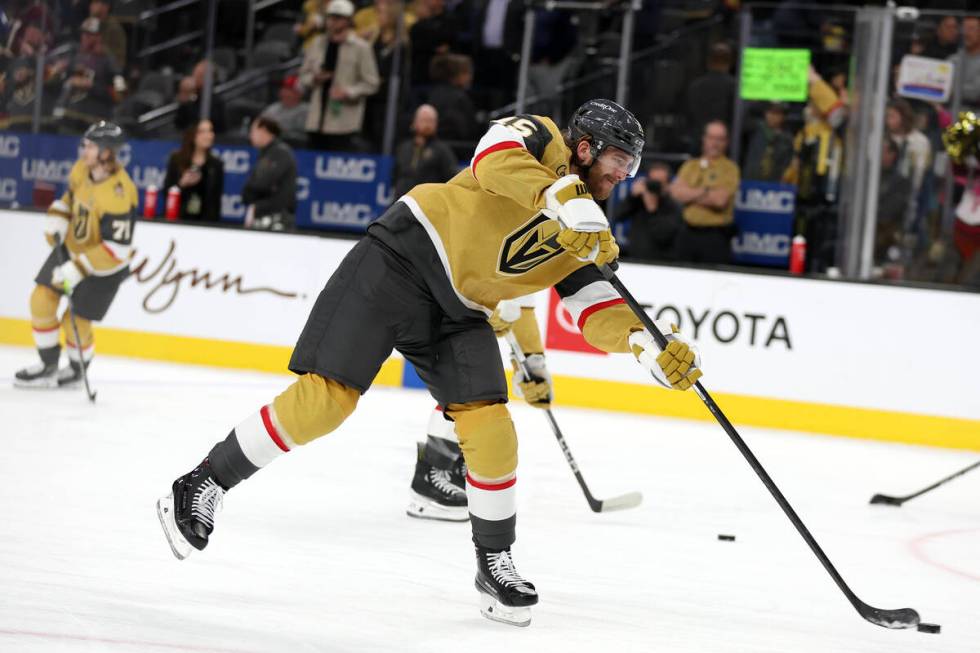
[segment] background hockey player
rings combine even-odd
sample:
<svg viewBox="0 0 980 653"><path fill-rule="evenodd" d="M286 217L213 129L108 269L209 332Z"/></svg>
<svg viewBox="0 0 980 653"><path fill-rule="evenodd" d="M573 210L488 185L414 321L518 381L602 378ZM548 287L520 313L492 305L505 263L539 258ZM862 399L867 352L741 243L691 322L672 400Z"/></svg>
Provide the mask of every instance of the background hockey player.
<svg viewBox="0 0 980 653"><path fill-rule="evenodd" d="M437 402L454 422L467 468L466 491L477 560L476 583L484 616L519 625L530 623L530 606L538 602L536 588L516 571L510 549L516 537L517 436L506 406L506 380L494 333L487 320L498 303L554 286L589 344L608 352L631 352L664 385L684 390L700 377L693 350L665 328L671 341L663 353L596 266L614 261L619 251L596 199L606 199L616 185L636 172L644 143L641 126L632 114L610 100L593 100L578 109L563 134L550 118L522 115L494 122L479 143L469 167L445 184L421 184L393 204L345 257L319 296L291 357L290 369L301 376L280 395L239 424L192 471L174 481L171 494L158 501L158 515L174 554L179 558L206 547L214 527L214 513L225 492L284 453L333 431L350 415L395 347L412 363Z"/></svg>
<svg viewBox="0 0 980 653"><path fill-rule="evenodd" d="M406 512L411 517L448 521L467 521L469 517L465 488L466 469L453 422L447 419L442 408L437 406L430 416L426 441L418 443L416 465L411 485L410 501ZM545 362L544 348L534 310L534 296L499 301L489 320L496 336L502 337L513 330L531 372L531 378L527 378L511 356L511 361L514 368L513 388L515 395L537 408L549 408L553 397L552 381Z"/></svg>
<svg viewBox="0 0 980 653"><path fill-rule="evenodd" d="M122 130L113 123L101 121L88 128L82 139L81 156L70 172L67 189L61 198L52 203L45 219L45 235L53 249L35 278L36 285L30 297L30 307L33 336L42 362L18 371L15 376L16 386L52 388L77 386L81 378L81 365L89 366L94 353L93 322L103 319L120 285L128 275L137 198L137 189L116 157L124 142ZM67 309L59 319L58 308L63 293L72 296L80 342L76 342ZM64 329L69 365L59 371L58 366L61 351L59 327Z"/></svg>

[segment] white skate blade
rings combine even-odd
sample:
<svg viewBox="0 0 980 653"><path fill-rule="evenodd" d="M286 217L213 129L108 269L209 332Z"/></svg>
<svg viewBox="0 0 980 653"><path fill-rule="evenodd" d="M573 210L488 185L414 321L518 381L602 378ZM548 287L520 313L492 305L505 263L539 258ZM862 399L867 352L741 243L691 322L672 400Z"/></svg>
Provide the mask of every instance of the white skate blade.
<svg viewBox="0 0 980 653"><path fill-rule="evenodd" d="M50 376L48 377L42 377L28 381L15 378L13 382L13 386L20 389L43 390L50 390L67 389L67 386L59 386L56 376Z"/></svg>
<svg viewBox="0 0 980 653"><path fill-rule="evenodd" d="M480 591L480 610L482 615L488 619L499 622L520 627L527 627L531 622L531 612L530 607L520 607L506 606L487 593Z"/></svg>
<svg viewBox="0 0 980 653"><path fill-rule="evenodd" d="M464 522L470 520L467 506L456 507L444 506L411 490L409 506L406 511L408 515L415 518L457 522Z"/></svg>
<svg viewBox="0 0 980 653"><path fill-rule="evenodd" d="M193 549L192 545L183 537L176 525L174 517L174 501L172 493L160 499L156 503L158 517L169 545L173 553L178 560L184 560L189 556Z"/></svg>

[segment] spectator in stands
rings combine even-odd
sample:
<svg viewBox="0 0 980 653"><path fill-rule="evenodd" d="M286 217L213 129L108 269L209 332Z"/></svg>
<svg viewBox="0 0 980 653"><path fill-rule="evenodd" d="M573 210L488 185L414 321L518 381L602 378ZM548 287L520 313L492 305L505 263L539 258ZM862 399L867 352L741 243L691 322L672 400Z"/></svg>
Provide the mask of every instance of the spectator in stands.
<svg viewBox="0 0 980 653"><path fill-rule="evenodd" d="M289 75L283 79L278 95L279 100L265 108L261 114L274 120L281 128L283 138L294 145L304 143L306 136L305 129L309 111L309 103L302 100L302 92L297 75Z"/></svg>
<svg viewBox="0 0 980 653"><path fill-rule="evenodd" d="M312 91L306 128L312 147L323 150L342 151L354 149L354 138L363 128L366 97L378 92L380 81L374 54L370 45L354 34L351 28L354 5L348 0L331 0L327 8L326 33L317 36L306 51L299 76L302 87Z"/></svg>
<svg viewBox="0 0 980 653"><path fill-rule="evenodd" d="M259 116L252 123L249 134L251 144L258 149L258 158L242 190L242 200L248 207L245 220L245 228L279 231L293 228L295 223L297 176L297 163L291 147L278 137L281 133L278 123L267 117Z"/></svg>
<svg viewBox="0 0 980 653"><path fill-rule="evenodd" d="M413 137L399 145L396 152L393 176L395 183L395 198L400 197L417 185L424 183L442 183L447 181L459 172L458 160L448 146L437 137L438 121L439 116L435 108L430 105L421 105L416 111L412 125Z"/></svg>
<svg viewBox="0 0 980 653"><path fill-rule="evenodd" d="M980 108L980 16L968 16L963 19L962 28L963 45L964 49L962 71L962 101L965 106L976 109Z"/></svg>
<svg viewBox="0 0 980 653"><path fill-rule="evenodd" d="M473 65L470 57L456 54L446 54L433 57L431 68L431 77L434 83L428 94L429 102L437 111L439 116L439 134L445 141L466 142L468 145L461 146L461 150L472 151L472 147L482 134L484 127L477 119L477 112L468 90L473 82Z"/></svg>
<svg viewBox="0 0 980 653"><path fill-rule="evenodd" d="M740 174L738 166L725 156L728 143L728 128L721 120L710 121L704 128L701 157L685 161L670 187L670 196L682 206L684 223L677 236L677 251L678 260L690 262L722 264L730 262L732 229L735 195L739 188Z"/></svg>
<svg viewBox="0 0 980 653"><path fill-rule="evenodd" d="M624 254L634 258L653 261L676 261L676 238L682 226L683 220L680 207L674 202L668 191L671 173L670 165L660 162L654 162L650 167L645 178L638 179L633 183L629 197L617 211L616 222L629 222L628 246L624 248Z"/></svg>
<svg viewBox="0 0 980 653"><path fill-rule="evenodd" d="M195 65L190 75L180 80L178 87L177 100L179 104L175 118L175 125L180 130L184 130L196 125L201 118L201 107L200 103L208 73L212 73L212 89L217 83L214 66L211 66L207 60L202 60ZM223 101L218 94L211 92L210 115L206 117L211 121L216 134L224 134L226 127L226 109Z"/></svg>
<svg viewBox="0 0 980 653"><path fill-rule="evenodd" d="M316 36L324 32L325 26L325 10L329 0L306 0L303 4L303 10L304 16L302 22L297 23L294 27L295 32L302 42L302 50L305 52L312 43Z"/></svg>
<svg viewBox="0 0 980 653"><path fill-rule="evenodd" d="M81 38L78 52L71 61L61 60L53 64L52 73L57 79L65 81L55 108L55 117L61 121L61 128L75 132L80 131L89 125L112 115L114 107L126 90L126 83L115 61L105 52L102 42L100 20L90 17L83 21L81 28Z"/></svg>
<svg viewBox="0 0 980 653"><path fill-rule="evenodd" d="M899 163L900 144L887 135L883 138L875 238L874 259L877 264L897 261L901 254L905 224L906 208L912 193L912 185L908 177L902 174Z"/></svg>
<svg viewBox="0 0 980 653"><path fill-rule="evenodd" d="M932 37L924 43L922 49L914 54L937 59L947 59L956 53L959 47L959 22L955 16L942 16L939 21Z"/></svg>
<svg viewBox="0 0 980 653"><path fill-rule="evenodd" d="M711 46L708 56L707 65L708 71L703 75L693 80L687 89L686 102L688 121L692 141L696 141L698 136L703 133L705 125L712 121L720 121L727 125L731 124L735 87L735 79L730 72L733 60L732 48L725 43L718 42Z"/></svg>
<svg viewBox="0 0 980 653"><path fill-rule="evenodd" d="M473 37L474 44L475 82L482 96L477 98L480 107L487 110L496 109L514 100L523 31L524 4L515 0L475 0Z"/></svg>
<svg viewBox="0 0 980 653"><path fill-rule="evenodd" d="M786 107L783 103L773 102L767 106L764 117L755 130L750 140L743 170L743 178L749 180L777 182L781 180L793 158L793 139L784 129Z"/></svg>
<svg viewBox="0 0 980 653"><path fill-rule="evenodd" d="M6 129L18 131L29 131L32 127L36 93L35 74L35 65L33 59L22 57L14 60L8 65L6 75L0 75L0 129Z"/></svg>
<svg viewBox="0 0 980 653"><path fill-rule="evenodd" d="M911 227L914 220L919 214L917 209L921 190L931 163L931 145L927 137L915 127L916 116L910 103L901 97L888 102L885 115L885 125L887 133L899 148L899 157L898 164L901 174L911 182L911 192L908 205L907 226Z"/></svg>
<svg viewBox="0 0 980 653"><path fill-rule="evenodd" d="M409 32L412 49L411 83L418 88L430 84L429 69L431 61L437 54L446 54L452 50L461 27L457 21L455 15L446 11L445 0L417 0L416 5L417 20Z"/></svg>
<svg viewBox="0 0 980 653"><path fill-rule="evenodd" d="M401 49L402 72L400 76L403 92L406 88L405 67L408 61L409 43L409 29L416 19L411 11L405 9L402 3L396 0L375 0L373 5L360 10L354 16L354 27L358 35L370 44L374 53L380 80L378 91L366 98L364 129L375 151L380 151L383 143L390 80L396 50ZM398 21L400 12L404 12L401 34L398 34Z"/></svg>
<svg viewBox="0 0 980 653"><path fill-rule="evenodd" d="M215 139L215 133L211 120L202 120L184 132L181 147L170 155L167 166L164 189L177 186L181 192L180 215L182 220L205 222L219 222L221 213L221 200L224 187L224 169L222 160L213 153L212 149Z"/></svg>
<svg viewBox="0 0 980 653"><path fill-rule="evenodd" d="M124 71L127 61L127 39L125 31L117 19L110 15L112 0L91 0L89 7L89 15L99 20L103 45L107 53L112 56L118 68Z"/></svg>
<svg viewBox="0 0 980 653"><path fill-rule="evenodd" d="M358 10L353 17L353 28L359 36L370 43L374 43L379 39L387 43L394 41L398 13L404 10L404 38L408 39L408 32L417 21L417 18L412 7L404 7L402 2L395 0L374 0L372 4Z"/></svg>
<svg viewBox="0 0 980 653"><path fill-rule="evenodd" d="M571 54L576 50L578 39L577 24L573 14L570 10L538 8L535 13L533 45L530 64L528 70L528 94L544 99L537 104L536 112L551 117L561 123L561 95L558 90L572 60Z"/></svg>

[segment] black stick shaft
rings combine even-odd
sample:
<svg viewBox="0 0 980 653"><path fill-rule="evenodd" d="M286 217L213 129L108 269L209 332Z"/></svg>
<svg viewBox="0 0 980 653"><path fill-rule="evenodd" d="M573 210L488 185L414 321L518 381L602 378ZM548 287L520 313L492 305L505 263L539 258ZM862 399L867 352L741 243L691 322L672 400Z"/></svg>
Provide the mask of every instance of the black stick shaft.
<svg viewBox="0 0 980 653"><path fill-rule="evenodd" d="M80 336L77 326L71 295L65 292L70 322L75 341L76 348L79 356L79 362L85 390L89 400L94 403L96 395L90 389ZM65 254L61 251L62 242L59 236L55 234L55 247L58 253L60 263L63 264L66 262Z"/></svg>
<svg viewBox="0 0 980 653"><path fill-rule="evenodd" d="M758 460L748 447L730 422L698 380L694 386L694 390L748 462L825 569L849 601L864 616L864 604L851 590L800 518ZM651 334L662 349L667 347L667 340L646 313L642 307L608 266L602 266L600 269L605 277L622 297Z"/></svg>
<svg viewBox="0 0 980 653"><path fill-rule="evenodd" d="M903 502L916 498L941 486L948 482L977 468L980 467L980 461L977 461L969 466L950 475L919 491L899 499Z"/></svg>

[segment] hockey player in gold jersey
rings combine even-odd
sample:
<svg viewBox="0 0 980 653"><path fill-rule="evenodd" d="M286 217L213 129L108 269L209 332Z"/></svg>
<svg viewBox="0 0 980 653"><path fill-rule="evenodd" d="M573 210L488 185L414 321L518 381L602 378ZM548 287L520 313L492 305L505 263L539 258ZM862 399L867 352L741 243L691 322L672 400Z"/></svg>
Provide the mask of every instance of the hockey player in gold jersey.
<svg viewBox="0 0 980 653"><path fill-rule="evenodd" d="M644 143L640 124L626 109L608 100L591 100L577 110L563 132L547 117L523 115L494 122L479 143L469 166L446 184L420 184L392 205L345 257L320 294L294 350L289 368L301 376L285 391L235 427L193 470L178 478L156 508L173 553L179 558L205 548L213 531L215 510L228 490L277 457L336 429L351 413L394 348L413 365L448 418L454 422L467 469L466 491L477 560L476 584L484 616L516 625L530 624L530 607L539 601L536 588L516 571L510 548L516 537L517 436L508 412L505 374L489 317L498 303L554 286L590 344L608 352L630 352L661 384L685 390L701 375L695 353L666 325L656 325L671 341L663 352L596 267L613 261L619 252L597 200L607 198L615 186L636 172Z"/></svg>
<svg viewBox="0 0 980 653"><path fill-rule="evenodd" d="M42 363L17 371L14 384L23 387L63 388L77 386L81 378L82 366L88 366L94 354L94 339L92 323L104 317L122 281L128 276L132 237L137 203L137 191L129 176L117 159L118 152L124 143L122 130L112 123L101 121L88 128L82 139L81 156L71 170L65 194L50 206L45 221L45 235L53 249L35 278L36 285L30 297L31 328ZM68 309L59 318L58 308L62 294L71 294L80 342L76 342ZM59 328L64 331L69 365L59 371L58 366L61 351Z"/></svg>

